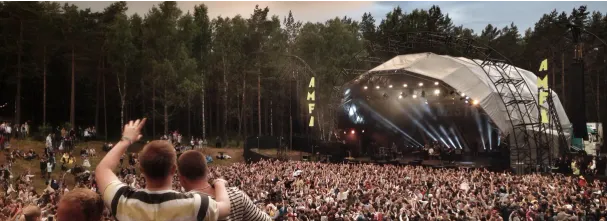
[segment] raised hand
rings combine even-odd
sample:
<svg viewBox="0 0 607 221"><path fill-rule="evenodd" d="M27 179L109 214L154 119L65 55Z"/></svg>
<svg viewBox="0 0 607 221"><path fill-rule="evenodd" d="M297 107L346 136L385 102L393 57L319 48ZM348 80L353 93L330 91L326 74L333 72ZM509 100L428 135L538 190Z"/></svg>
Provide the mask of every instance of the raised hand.
<svg viewBox="0 0 607 221"><path fill-rule="evenodd" d="M123 134L123 139L126 139L132 143L136 142L141 139L142 135L141 134L141 130L145 124L146 120L146 117L141 120L139 119L135 121L131 121L127 124L124 127Z"/></svg>

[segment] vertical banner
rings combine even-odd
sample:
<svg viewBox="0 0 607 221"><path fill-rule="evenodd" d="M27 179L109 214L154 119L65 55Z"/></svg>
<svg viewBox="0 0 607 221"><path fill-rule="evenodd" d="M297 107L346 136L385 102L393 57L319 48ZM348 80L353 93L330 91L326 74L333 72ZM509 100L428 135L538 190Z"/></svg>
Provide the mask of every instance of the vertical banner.
<svg viewBox="0 0 607 221"><path fill-rule="evenodd" d="M307 97L308 105L309 121L309 127L314 127L314 118L315 100L315 77L311 77L311 79L309 83Z"/></svg>
<svg viewBox="0 0 607 221"><path fill-rule="evenodd" d="M540 116L540 122L545 124L549 124L548 110L542 106L546 101L547 97L550 96L550 90L548 87L548 73L546 72L548 69L548 63L547 59L545 59L541 62L538 74L537 84L538 88L538 100ZM542 80L541 76L545 76Z"/></svg>

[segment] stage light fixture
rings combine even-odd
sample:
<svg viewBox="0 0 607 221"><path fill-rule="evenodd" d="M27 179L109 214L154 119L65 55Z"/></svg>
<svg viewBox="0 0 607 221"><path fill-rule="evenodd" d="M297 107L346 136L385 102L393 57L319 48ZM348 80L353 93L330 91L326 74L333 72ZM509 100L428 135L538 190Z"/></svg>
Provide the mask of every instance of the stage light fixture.
<svg viewBox="0 0 607 221"><path fill-rule="evenodd" d="M347 134L346 130L345 132L344 130L344 134Z"/></svg>
<svg viewBox="0 0 607 221"><path fill-rule="evenodd" d="M403 84L403 88L404 86L405 88L409 86L407 84Z"/></svg>
<svg viewBox="0 0 607 221"><path fill-rule="evenodd" d="M376 89L380 89L380 86L376 86Z"/></svg>
<svg viewBox="0 0 607 221"><path fill-rule="evenodd" d="M404 97L401 95L400 94L398 98L401 99Z"/></svg>
<svg viewBox="0 0 607 221"><path fill-rule="evenodd" d="M471 99L467 96L464 98L467 100Z"/></svg>
<svg viewBox="0 0 607 221"><path fill-rule="evenodd" d="M351 134L355 134L355 130L351 130Z"/></svg>
<svg viewBox="0 0 607 221"><path fill-rule="evenodd" d="M393 86L394 85L389 85L389 88L392 88Z"/></svg>
<svg viewBox="0 0 607 221"><path fill-rule="evenodd" d="M479 103L479 101L477 100L472 100L472 104L474 105L478 105Z"/></svg>
<svg viewBox="0 0 607 221"><path fill-rule="evenodd" d="M435 89L437 90L434 90L434 94L438 96L440 94L440 90L439 89Z"/></svg>
<svg viewBox="0 0 607 221"><path fill-rule="evenodd" d="M438 85L439 85L439 82L436 82L433 84Z"/></svg>
<svg viewBox="0 0 607 221"><path fill-rule="evenodd" d="M423 85L423 83L421 82L418 84L421 88Z"/></svg>
<svg viewBox="0 0 607 221"><path fill-rule="evenodd" d="M466 104L469 103L467 99L465 102Z"/></svg>
<svg viewBox="0 0 607 221"><path fill-rule="evenodd" d="M363 89L366 90L369 88L366 86L364 86Z"/></svg>
<svg viewBox="0 0 607 221"><path fill-rule="evenodd" d="M366 131L363 130L360 132L364 133Z"/></svg>
<svg viewBox="0 0 607 221"><path fill-rule="evenodd" d="M415 100L417 97L417 95L415 94L412 96Z"/></svg>
<svg viewBox="0 0 607 221"><path fill-rule="evenodd" d="M460 96L465 97L465 94L463 93L460 94L462 95Z"/></svg>

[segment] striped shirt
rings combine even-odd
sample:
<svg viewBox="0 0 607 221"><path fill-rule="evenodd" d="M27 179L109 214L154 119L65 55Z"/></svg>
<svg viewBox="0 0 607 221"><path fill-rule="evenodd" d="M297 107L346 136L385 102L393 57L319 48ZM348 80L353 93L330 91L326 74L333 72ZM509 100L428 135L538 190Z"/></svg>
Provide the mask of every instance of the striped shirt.
<svg viewBox="0 0 607 221"><path fill-rule="evenodd" d="M272 219L269 215L258 208L253 202L246 194L235 187L231 187L227 189L230 202L230 215L221 221L272 221Z"/></svg>
<svg viewBox="0 0 607 221"><path fill-rule="evenodd" d="M214 221L218 219L218 213L216 201L205 195L194 193L180 193L172 190L156 191L151 191L143 189L134 189L119 181L112 181L103 192L103 200L105 204L110 210L112 214L117 220L124 221Z"/></svg>

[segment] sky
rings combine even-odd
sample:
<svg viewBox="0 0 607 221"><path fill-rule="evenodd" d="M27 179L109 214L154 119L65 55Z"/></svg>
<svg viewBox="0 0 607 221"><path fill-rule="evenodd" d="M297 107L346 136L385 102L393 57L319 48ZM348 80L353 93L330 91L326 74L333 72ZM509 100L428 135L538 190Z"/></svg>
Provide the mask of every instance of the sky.
<svg viewBox="0 0 607 221"><path fill-rule="evenodd" d="M587 4L589 11L599 11L603 14L607 14L607 2L566 1L552 2L490 2L470 1L466 2L408 1L370 2L372 1L314 2L298 2L294 1L280 2L253 1L229 2L216 2L186 1L177 3L183 12L192 11L195 5L203 3L209 7L209 17L225 16L232 17L239 14L245 17L250 17L256 4L262 7L269 7L271 14L279 16L282 20L291 10L295 19L305 22L323 22L331 18L347 16L359 21L365 12L370 12L378 24L387 13L397 6L401 7L405 12L409 12L416 8L423 9L428 9L433 5L438 5L444 14L448 14L452 19L455 25L473 29L476 33L480 33L488 23L501 28L513 22L522 32L528 28L533 28L535 24L543 14L548 13L555 9L559 12L563 11L570 13L572 9ZM145 15L153 5L157 5L161 1L128 1L128 14L134 14ZM82 8L90 8L94 11L101 11L112 3L109 1L102 2L70 2Z"/></svg>

